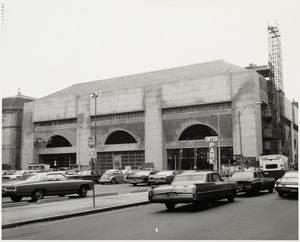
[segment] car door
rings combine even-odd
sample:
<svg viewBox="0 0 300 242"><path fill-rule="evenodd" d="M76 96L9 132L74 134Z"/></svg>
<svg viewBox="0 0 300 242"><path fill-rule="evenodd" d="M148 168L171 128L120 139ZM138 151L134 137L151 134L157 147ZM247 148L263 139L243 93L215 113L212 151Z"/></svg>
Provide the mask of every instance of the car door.
<svg viewBox="0 0 300 242"><path fill-rule="evenodd" d="M215 183L214 184L215 186L211 188L213 190L213 194L214 198L219 198L226 197L228 192L227 191L226 185L222 180L219 174L217 173L211 173L211 181Z"/></svg>
<svg viewBox="0 0 300 242"><path fill-rule="evenodd" d="M74 181L69 180L67 177L60 173L56 175L56 178L59 182L59 193L62 194L69 194L77 192L79 188L78 181L74 180Z"/></svg>
<svg viewBox="0 0 300 242"><path fill-rule="evenodd" d="M46 193L48 195L54 195L58 194L60 190L60 186L59 182L56 177L56 174L47 174L46 181L45 179Z"/></svg>

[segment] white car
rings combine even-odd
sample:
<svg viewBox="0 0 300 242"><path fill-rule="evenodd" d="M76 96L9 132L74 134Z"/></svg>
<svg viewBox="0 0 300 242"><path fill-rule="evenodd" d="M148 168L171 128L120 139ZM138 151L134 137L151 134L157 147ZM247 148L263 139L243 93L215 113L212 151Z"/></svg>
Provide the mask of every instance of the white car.
<svg viewBox="0 0 300 242"><path fill-rule="evenodd" d="M107 170L101 177L99 180L100 183L103 184L107 183L114 184L121 182L125 182L125 175L120 170L116 169L110 169L112 170Z"/></svg>

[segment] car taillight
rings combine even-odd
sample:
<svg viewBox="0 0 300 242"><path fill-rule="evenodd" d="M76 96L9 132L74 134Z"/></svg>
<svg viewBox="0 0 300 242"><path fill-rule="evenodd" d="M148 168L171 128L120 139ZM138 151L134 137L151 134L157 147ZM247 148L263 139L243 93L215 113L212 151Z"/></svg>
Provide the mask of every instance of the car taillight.
<svg viewBox="0 0 300 242"><path fill-rule="evenodd" d="M195 201L196 199L196 186L194 184L193 189L193 197Z"/></svg>
<svg viewBox="0 0 300 242"><path fill-rule="evenodd" d="M148 197L152 197L153 193L152 194L152 189L149 189L148 192Z"/></svg>

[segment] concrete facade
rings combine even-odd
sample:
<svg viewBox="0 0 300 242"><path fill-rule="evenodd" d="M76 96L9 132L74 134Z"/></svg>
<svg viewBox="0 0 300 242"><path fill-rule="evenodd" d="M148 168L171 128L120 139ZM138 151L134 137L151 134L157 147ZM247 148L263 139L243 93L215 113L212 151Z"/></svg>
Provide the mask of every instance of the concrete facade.
<svg viewBox="0 0 300 242"><path fill-rule="evenodd" d="M74 85L29 104L24 105L24 127L22 149L22 168L26 169L31 162L46 162L40 157L46 157L47 162L51 162L51 155L64 155L73 164L90 165L90 160L88 156L88 136L94 136L95 130L95 99L90 97L91 92L99 92L99 96L96 100L96 112L97 162L100 167L110 167L113 156L124 155L124 164L130 164L130 159L136 159L136 166L142 162L153 162L156 169L167 169L172 165L169 157L173 151L194 148L197 160L197 149L207 149L208 145L203 138L199 139L180 140L180 136L187 130L195 125L199 125L215 132L219 131L217 120L211 116L219 113L220 125L221 147L230 149L232 154L227 158L232 159L234 154L240 154L238 118L237 112L246 106L262 100L268 103L265 87L261 78L254 70L248 70L220 60L200 64L172 69ZM262 134L261 107L257 105L250 105L241 114L243 155L258 158L263 151ZM129 136L134 138L135 142L119 142L108 144L110 139L119 131L125 131ZM46 147L52 137L62 137L71 143L70 147Z"/></svg>

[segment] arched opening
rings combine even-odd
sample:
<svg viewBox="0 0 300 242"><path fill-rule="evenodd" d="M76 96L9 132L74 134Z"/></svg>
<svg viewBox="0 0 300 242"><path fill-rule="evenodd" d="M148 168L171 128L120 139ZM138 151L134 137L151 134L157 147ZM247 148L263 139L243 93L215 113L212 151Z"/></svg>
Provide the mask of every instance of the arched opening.
<svg viewBox="0 0 300 242"><path fill-rule="evenodd" d="M185 129L181 134L179 138L179 141L190 140L202 140L207 136L216 136L218 135L216 131L205 125L199 124L195 124L197 125L192 125Z"/></svg>
<svg viewBox="0 0 300 242"><path fill-rule="evenodd" d="M64 137L59 135L55 135L55 136L50 137L47 142L46 147L47 148L64 147L70 147L72 146L70 142L65 138Z"/></svg>
<svg viewBox="0 0 300 242"><path fill-rule="evenodd" d="M117 144L122 144L137 143L136 139L130 134L129 133L125 131L119 130L120 131L116 131L110 134L105 143L106 145Z"/></svg>

